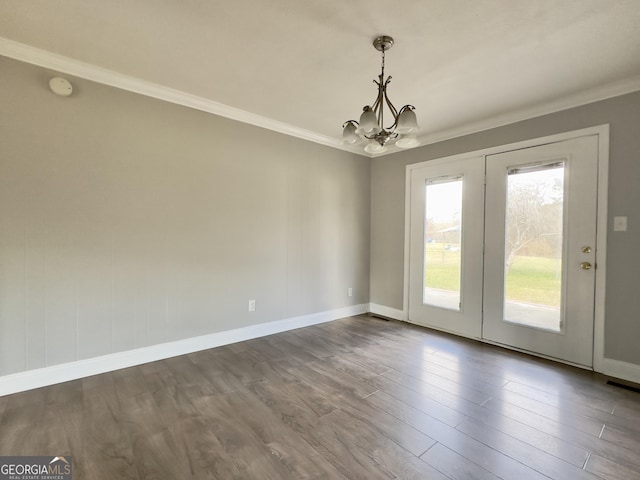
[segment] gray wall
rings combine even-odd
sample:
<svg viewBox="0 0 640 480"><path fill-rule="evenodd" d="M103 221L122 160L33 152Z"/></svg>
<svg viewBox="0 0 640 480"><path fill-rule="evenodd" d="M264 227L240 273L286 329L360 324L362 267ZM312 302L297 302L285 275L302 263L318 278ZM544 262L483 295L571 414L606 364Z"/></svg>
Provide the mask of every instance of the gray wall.
<svg viewBox="0 0 640 480"><path fill-rule="evenodd" d="M77 91L69 98L56 97L46 87L52 72L0 57L0 308L0 375L241 327L369 302L370 166L369 159L87 81L72 78ZM248 299L256 299L257 311L248 313ZM346 295L351 286L355 296Z"/></svg>
<svg viewBox="0 0 640 480"><path fill-rule="evenodd" d="M400 153L375 159L372 166L371 285L371 303L402 309L403 299L405 170L406 165L452 155L573 130L608 123L611 129L608 212L609 222L607 245L607 276L605 314L605 357L640 365L640 318L638 300L640 284L640 161L640 91L630 94L579 107ZM611 227L613 216L628 215L628 232L613 232Z"/></svg>
<svg viewBox="0 0 640 480"><path fill-rule="evenodd" d="M0 376L41 367L366 302L402 309L404 228L404 185L406 164L610 122L611 126L609 216L628 215L629 232L608 232L608 248L605 356L640 365L640 324L635 301L640 280L640 211L640 92L372 160L75 78L76 93L67 99L54 96L46 86L52 72L0 57L0 277ZM247 313L247 300L257 299L257 312ZM345 294L353 286L354 298Z"/></svg>

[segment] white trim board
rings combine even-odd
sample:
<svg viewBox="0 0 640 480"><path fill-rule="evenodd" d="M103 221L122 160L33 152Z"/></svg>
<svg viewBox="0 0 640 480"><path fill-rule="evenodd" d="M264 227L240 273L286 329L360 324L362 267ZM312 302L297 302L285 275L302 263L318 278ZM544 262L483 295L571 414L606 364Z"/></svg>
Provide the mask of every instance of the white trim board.
<svg viewBox="0 0 640 480"><path fill-rule="evenodd" d="M608 358L604 358L601 365L601 370L598 370L599 372L609 376L629 381L640 384L640 365L638 365Z"/></svg>
<svg viewBox="0 0 640 480"><path fill-rule="evenodd" d="M375 315L396 320L405 320L405 315L404 311L393 308L387 306L370 303L369 306L369 312Z"/></svg>
<svg viewBox="0 0 640 480"><path fill-rule="evenodd" d="M208 349L296 329L365 313L368 311L369 304L362 304L280 320L176 341L102 356L8 375L0 378L0 396L11 394L121 369Z"/></svg>
<svg viewBox="0 0 640 480"><path fill-rule="evenodd" d="M371 158L393 154L403 150L391 145L386 153L372 155L366 153L360 145L351 146L343 145L339 139L298 127L178 90L147 81L18 42L4 37L0 37L0 55L17 60L125 90L256 126L301 139ZM549 114L630 93L640 90L640 76L635 76L624 80L597 87L555 100L516 110L505 114L493 116L479 121L453 127L436 132L426 132L418 138L421 145L428 145Z"/></svg>
<svg viewBox="0 0 640 480"><path fill-rule="evenodd" d="M410 185L411 171L427 164L442 163L472 156L485 156L557 142L588 135L597 135L599 139L598 184L597 257L595 297L594 327L593 369L598 372L608 374L627 380L638 382L638 374L636 370L623 362L618 362L604 357L606 254L606 246L608 222L607 214L609 153L609 124L601 125L503 145L422 162L406 166L405 182L405 243L404 268L403 310L407 316L403 320L413 323L409 318L408 304L409 294L409 240L411 207L410 196L411 192Z"/></svg>

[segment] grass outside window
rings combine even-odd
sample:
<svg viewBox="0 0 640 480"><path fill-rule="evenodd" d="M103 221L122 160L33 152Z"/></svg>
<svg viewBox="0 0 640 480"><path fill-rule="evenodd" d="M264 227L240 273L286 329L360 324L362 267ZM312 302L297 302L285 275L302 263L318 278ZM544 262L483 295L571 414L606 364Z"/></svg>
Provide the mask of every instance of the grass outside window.
<svg viewBox="0 0 640 480"><path fill-rule="evenodd" d="M559 260L546 257L516 256L508 275L508 287L506 293L506 300L549 306L559 306L561 298L561 273ZM427 243L425 253L428 266L425 270L425 287L453 291L460 291L460 273L461 251L457 245L438 243Z"/></svg>

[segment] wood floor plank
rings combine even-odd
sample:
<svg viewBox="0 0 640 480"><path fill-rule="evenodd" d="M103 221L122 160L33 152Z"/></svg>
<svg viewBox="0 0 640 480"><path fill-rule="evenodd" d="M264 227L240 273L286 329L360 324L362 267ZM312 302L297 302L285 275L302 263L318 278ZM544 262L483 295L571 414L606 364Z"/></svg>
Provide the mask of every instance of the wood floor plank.
<svg viewBox="0 0 640 480"><path fill-rule="evenodd" d="M407 479L420 479L424 478L435 479L447 479L444 475L396 443L378 429L345 411L337 410L330 415L323 417L321 421L325 423L333 421L335 425L339 425L343 436L347 440L349 445L360 449L365 453L385 470L393 474L396 478ZM434 445L436 441L432 441L427 445L427 449Z"/></svg>
<svg viewBox="0 0 640 480"><path fill-rule="evenodd" d="M627 430L616 426L612 426L607 424L603 430L600 436L601 439L609 442L615 445L621 446L629 450L640 452L640 435L634 432L630 432Z"/></svg>
<svg viewBox="0 0 640 480"><path fill-rule="evenodd" d="M393 474L382 467L365 452L345 442L343 429L331 421L322 423L321 419L329 415L317 416L295 392L296 384L292 384L285 387L273 385L269 381L258 383L254 383L247 386L266 405L281 418L283 422L299 435L346 478L350 479L387 478L394 478Z"/></svg>
<svg viewBox="0 0 640 480"><path fill-rule="evenodd" d="M30 455L39 440L39 435L35 427L37 425L42 425L42 421L45 411L45 403L43 398L37 402L29 402L23 406L9 400L7 407L0 423L0 456L17 455ZM24 394L19 395L24 399Z"/></svg>
<svg viewBox="0 0 640 480"><path fill-rule="evenodd" d="M503 478L514 478L532 480L543 480L547 477L474 439L453 427L446 424L417 409L397 401L391 397L380 391L366 399L367 402L385 411L426 434L442 445L465 457L472 462L481 465L490 472Z"/></svg>
<svg viewBox="0 0 640 480"><path fill-rule="evenodd" d="M48 394L49 387L40 388L14 394L6 397L6 404L5 408L8 412L17 407L24 408L32 405L36 407L46 402L46 398Z"/></svg>
<svg viewBox="0 0 640 480"><path fill-rule="evenodd" d="M237 412L242 412L243 421L265 445L269 447L274 455L278 457L279 461L287 466L292 478L334 478L339 476L338 471L315 450L296 432L287 425L281 421L281 417L262 402L257 396L249 394L240 396L233 394L223 395L225 402L222 411ZM216 403L216 408L220 408L220 404Z"/></svg>
<svg viewBox="0 0 640 480"><path fill-rule="evenodd" d="M482 370L474 364L462 367L457 363L449 359L434 355L430 353L421 352L419 358L414 358L409 355L389 355L385 352L380 352L370 349L359 352L364 355L370 356L389 367L412 376L418 377L424 370L430 373L439 374L447 378L458 378L465 381L465 385L478 390L483 391L482 386L484 384L495 387L503 387L509 380L491 371ZM466 380L478 382L478 387L471 384L467 384Z"/></svg>
<svg viewBox="0 0 640 480"><path fill-rule="evenodd" d="M441 351L433 352L437 356L445 356L453 359L461 365L475 365L485 371L491 371L508 381L512 381L524 384L540 390L562 395L573 394L586 397L592 396L606 399L611 397L612 393L611 389L606 386L601 375L595 373L523 354L514 354L506 350L492 348L486 345L480 350L474 349L460 350L456 356L452 357Z"/></svg>
<svg viewBox="0 0 640 480"><path fill-rule="evenodd" d="M153 392L151 398L140 395L131 400L136 402L135 406L130 403L124 405L125 411L131 415L130 424L142 423L148 431L155 423L155 433L167 426L190 417L197 416L198 412L194 402L208 398L219 392L209 384L200 385L177 385Z"/></svg>
<svg viewBox="0 0 640 480"><path fill-rule="evenodd" d="M289 371L308 384L320 384L335 391L350 395L356 398L362 398L367 396L376 391L377 389L361 379L341 370L336 369L328 362L313 362L303 366L294 368Z"/></svg>
<svg viewBox="0 0 640 480"><path fill-rule="evenodd" d="M357 316L185 355L0 398L0 455L71 454L77 478L100 479L194 478L199 479L385 479L624 480L640 478L640 395L606 384L607 378L601 375L399 322Z"/></svg>
<svg viewBox="0 0 640 480"><path fill-rule="evenodd" d="M281 359L285 359L289 361L296 362L302 364L323 359L327 356L324 351L317 355L307 344L301 345L290 341L277 335L273 335L271 336L265 337L265 342L283 352Z"/></svg>
<svg viewBox="0 0 640 480"><path fill-rule="evenodd" d="M214 478L219 480L230 479L243 479L245 472L237 463L237 459L226 453L223 444L219 441L211 427L211 420L202 416L189 416L174 423L169 429L176 441L180 454L187 461L189 468L188 472L183 472L180 478Z"/></svg>
<svg viewBox="0 0 640 480"><path fill-rule="evenodd" d="M460 480L499 480L499 477L482 468L481 466L469 460L464 456L438 443L424 454L420 458L439 471L453 479Z"/></svg>
<svg viewBox="0 0 640 480"><path fill-rule="evenodd" d="M303 371L300 375L300 380L313 388L317 389L324 395L339 400L338 405L354 417L366 423L370 424L382 434L390 438L409 451L418 456L433 444L433 440L412 427L399 421L394 417L381 410L373 408L361 399L370 395L373 391L365 395L361 395L356 391L349 389L343 389L341 385L329 381L322 375L316 375L314 371ZM343 380L349 382L349 377ZM326 373L331 375L331 371Z"/></svg>
<svg viewBox="0 0 640 480"><path fill-rule="evenodd" d="M348 354L328 357L326 360L334 368L349 374L357 378L365 380L382 375L390 371L390 368L372 359L352 353Z"/></svg>
<svg viewBox="0 0 640 480"><path fill-rule="evenodd" d="M176 381L167 366L162 362L152 362L139 366L139 369L143 376L142 384L146 386L146 391L151 391L151 392L174 386L176 385Z"/></svg>
<svg viewBox="0 0 640 480"><path fill-rule="evenodd" d="M384 374L384 377L389 379L398 384L406 387L421 394L445 405L466 415L475 410L492 398L480 392L475 393L462 386L458 388L444 389L437 385L431 382L426 382L406 375L399 372L392 371ZM468 400L469 396L472 400Z"/></svg>
<svg viewBox="0 0 640 480"><path fill-rule="evenodd" d="M207 378L203 371L186 355L182 355L164 360L163 362L173 381L176 386L199 384L206 382Z"/></svg>
<svg viewBox="0 0 640 480"><path fill-rule="evenodd" d="M383 464L371 455L370 447L363 448L352 444L348 436L344 434L343 426L337 420L332 421L333 412L320 420L313 433L316 440L324 449L324 454L342 473L347 479L356 478L364 480L369 479L393 479L397 476Z"/></svg>
<svg viewBox="0 0 640 480"><path fill-rule="evenodd" d="M583 416L574 412L574 410L568 405L559 407L543 404L534 399L504 389L501 395L495 397L486 403L495 405L499 402L500 405L515 405L534 414L550 419L579 431L595 436L599 435L605 422L601 420Z"/></svg>
<svg viewBox="0 0 640 480"><path fill-rule="evenodd" d="M577 480L598 480L594 475L582 470L582 468L564 461L541 450L535 448L521 440L503 433L484 424L471 419L467 419L457 426L458 430L494 449L551 478L569 478Z"/></svg>
<svg viewBox="0 0 640 480"><path fill-rule="evenodd" d="M579 467L583 466L589 455L589 449L582 447L534 427L523 423L485 408L481 413L474 414L472 418L515 438L517 438L534 447ZM555 424L559 430L561 426Z"/></svg>
<svg viewBox="0 0 640 480"><path fill-rule="evenodd" d="M613 415L625 419L637 420L640 416L640 394L634 393L635 397L626 399L622 399L614 408Z"/></svg>
<svg viewBox="0 0 640 480"><path fill-rule="evenodd" d="M470 395L479 392L487 397L493 397L500 394L504 385L509 381L491 374L483 373L477 370L465 371L461 371L454 366L450 365L445 366L441 364L429 362L424 362L417 364L412 364L408 362L400 362L396 360L393 369L410 377L420 379L426 378L428 382L443 387L448 383L450 385L450 389L455 391L456 386L460 386L471 391Z"/></svg>
<svg viewBox="0 0 640 480"><path fill-rule="evenodd" d="M583 448L587 450L625 465L636 465L640 460L640 455L622 446L601 439L596 436L575 429L562 423L556 421L510 404L495 402L491 400L484 406L501 414L556 437L567 442Z"/></svg>
<svg viewBox="0 0 640 480"><path fill-rule="evenodd" d="M640 469L632 469L596 454L592 454L585 466L586 470L607 480L636 480L640 478Z"/></svg>
<svg viewBox="0 0 640 480"><path fill-rule="evenodd" d="M97 479L120 478L131 479L138 478L133 452L133 446L129 437L124 419L124 414L117 393L107 380L103 386L95 385L85 391L83 381L83 414L81 424L81 430L83 438L82 450L72 452L72 456L79 462L87 478ZM106 378L113 379L113 375Z"/></svg>
<svg viewBox="0 0 640 480"><path fill-rule="evenodd" d="M196 407L202 416L206 419L210 429L217 439L220 445L220 453L230 458L240 471L242 478L271 478L275 479L282 478L292 478L289 474L289 467L276 456L247 425L243 418L244 412L240 411L233 411L225 406L225 400L224 395L216 395L215 398L201 398L194 401Z"/></svg>
<svg viewBox="0 0 640 480"><path fill-rule="evenodd" d="M478 405L482 405L492 398L492 396L478 390L469 387L462 383L458 383L442 376L433 374L423 370L422 374L417 377L395 370L391 370L384 373L385 377L389 378L395 382L417 391L422 391L426 388L434 388L455 396Z"/></svg>
<svg viewBox="0 0 640 480"><path fill-rule="evenodd" d="M182 454L181 450L169 427L165 429L147 436L138 437L133 443L133 455L138 477L141 478L180 478L184 476L192 476L196 473L189 463L189 458ZM198 471L198 476L204 478L216 478L211 475L204 476L202 471Z"/></svg>
<svg viewBox="0 0 640 480"><path fill-rule="evenodd" d="M311 355L317 359L323 359L337 354L338 353L334 345L323 344L318 341L318 342L309 341L309 336L304 337L294 332L285 332L276 336L276 339L286 345L291 345L291 346L304 351Z"/></svg>
<svg viewBox="0 0 640 480"><path fill-rule="evenodd" d="M617 425L622 428L635 430L640 437L640 420L636 417L634 418L631 414L628 419L623 416L617 416L612 414L616 403L616 398L611 398L607 400L599 399L585 399L579 400L573 395L566 396L548 393L531 387L513 382L509 382L505 387L506 391L513 392L534 401L542 406L546 405L553 409L564 410L570 410L573 417L582 417L586 419L595 421L595 424L599 429L601 424Z"/></svg>
<svg viewBox="0 0 640 480"><path fill-rule="evenodd" d="M0 396L0 422L1 420L3 415L6 408L6 406L10 397L10 396L6 395L8 396Z"/></svg>
<svg viewBox="0 0 640 480"><path fill-rule="evenodd" d="M390 380L383 376L379 376L372 380L374 384L379 390L383 391L398 400L433 416L439 420L451 426L455 426L461 422L465 417L465 415L448 406L418 392L398 384Z"/></svg>
<svg viewBox="0 0 640 480"><path fill-rule="evenodd" d="M556 407L571 405L574 409L578 408L583 411L599 410L607 414L611 414L618 400L614 397L604 398L593 395L589 396L577 394L573 392L565 392L561 394L540 389L514 381L510 381L505 387L505 390L511 391L536 400L539 402Z"/></svg>
<svg viewBox="0 0 640 480"><path fill-rule="evenodd" d="M70 455L81 448L83 442L80 428L83 416L83 403L82 384L79 380L56 385L48 390L42 424L48 426L40 434L40 438L33 453L37 455L47 455L53 452L61 452L56 455Z"/></svg>

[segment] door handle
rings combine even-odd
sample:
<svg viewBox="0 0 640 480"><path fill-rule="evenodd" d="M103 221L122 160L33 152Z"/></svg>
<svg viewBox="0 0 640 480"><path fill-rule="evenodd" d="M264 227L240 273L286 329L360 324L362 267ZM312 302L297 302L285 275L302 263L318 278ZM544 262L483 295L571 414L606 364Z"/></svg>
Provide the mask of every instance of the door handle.
<svg viewBox="0 0 640 480"><path fill-rule="evenodd" d="M583 262L581 263L580 264L580 268L582 268L584 270L589 270L592 268L592 264L589 262Z"/></svg>

